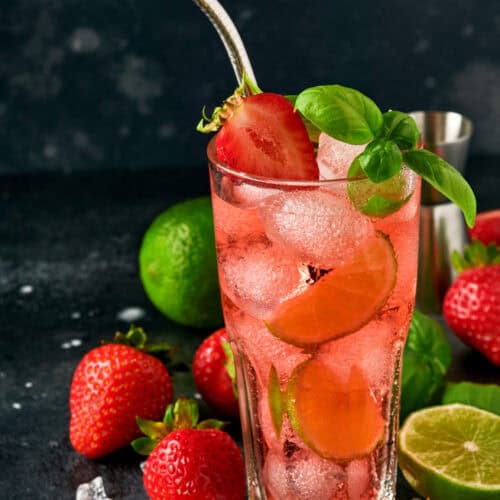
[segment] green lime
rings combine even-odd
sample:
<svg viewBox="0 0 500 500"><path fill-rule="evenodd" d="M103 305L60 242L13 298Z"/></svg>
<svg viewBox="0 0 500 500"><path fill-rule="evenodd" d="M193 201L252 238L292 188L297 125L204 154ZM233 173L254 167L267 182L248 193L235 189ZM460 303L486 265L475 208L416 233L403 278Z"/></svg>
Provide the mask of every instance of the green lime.
<svg viewBox="0 0 500 500"><path fill-rule="evenodd" d="M159 215L145 233L139 255L140 274L145 291L152 302L158 309L171 319L187 326L202 327L214 327L222 324L222 317L216 260L213 222L210 199L206 196L181 202L171 207Z"/></svg>
<svg viewBox="0 0 500 500"><path fill-rule="evenodd" d="M498 500L500 496L500 417L484 410L461 404L451 404L424 409L410 415L400 431L398 445L398 457L401 470L412 487L420 494L433 500Z"/></svg>
<svg viewBox="0 0 500 500"><path fill-rule="evenodd" d="M348 179L356 178L356 180L348 181L347 188L350 199L356 209L366 215L373 217L384 217L398 210L407 202L413 192L414 188L408 181L408 177L403 170L399 172L388 180L378 183L373 182L367 178L363 179L358 178L366 177L359 163L356 159L348 170Z"/></svg>

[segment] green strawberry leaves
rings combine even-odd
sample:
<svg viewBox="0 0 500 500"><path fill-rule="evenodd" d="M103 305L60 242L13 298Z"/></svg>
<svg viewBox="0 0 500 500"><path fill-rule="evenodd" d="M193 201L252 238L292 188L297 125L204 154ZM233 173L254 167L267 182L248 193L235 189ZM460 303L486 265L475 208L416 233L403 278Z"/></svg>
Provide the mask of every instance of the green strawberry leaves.
<svg viewBox="0 0 500 500"><path fill-rule="evenodd" d="M139 428L145 436L139 438L132 441L131 445L136 452L142 455L149 455L157 445L166 435L175 430L194 428L200 430L211 428L220 429L224 427L225 423L215 419L209 419L199 422L199 412L198 403L192 399L186 399L181 397L174 403L167 406L164 417L161 422L157 422L136 417L136 421Z"/></svg>
<svg viewBox="0 0 500 500"><path fill-rule="evenodd" d="M416 149L420 133L415 122L409 115L392 109L383 114L373 101L356 90L338 85L325 85L310 88L289 99L295 102L295 107L305 119L317 129L339 140L352 144L369 144L364 152L356 158L366 176L375 184L388 180L400 170L404 163L435 188L457 205L463 212L467 225L473 226L476 213L476 201L472 189L460 173L444 160L429 151ZM371 202L369 210L379 216L388 210L387 204L378 198Z"/></svg>
<svg viewBox="0 0 500 500"><path fill-rule="evenodd" d="M477 240L472 240L472 242L464 248L463 255L456 250L454 250L451 256L451 261L455 270L459 273L467 269L497 264L500 264L500 251L496 244L492 243L487 246Z"/></svg>
<svg viewBox="0 0 500 500"><path fill-rule="evenodd" d="M400 413L401 423L408 414L424 407L434 402L444 384L444 377L452 361L451 348L446 339L444 331L439 323L415 309L413 315L403 356L402 389Z"/></svg>

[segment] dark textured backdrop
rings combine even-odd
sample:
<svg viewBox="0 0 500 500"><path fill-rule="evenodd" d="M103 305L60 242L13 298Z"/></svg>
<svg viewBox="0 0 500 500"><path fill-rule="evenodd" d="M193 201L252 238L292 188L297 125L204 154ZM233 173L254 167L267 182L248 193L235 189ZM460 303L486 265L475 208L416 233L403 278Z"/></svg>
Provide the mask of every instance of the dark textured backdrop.
<svg viewBox="0 0 500 500"><path fill-rule="evenodd" d="M28 171L160 166L191 166L203 163L206 137L196 135L194 128L204 104L211 108L232 91L235 82L226 54L213 28L190 0L2 0L0 8L0 173ZM262 89L292 93L318 83L341 83L361 89L382 106L405 110L440 108L465 112L475 122L473 153L500 154L500 4L498 0L437 0L333 1L238 0L225 2L247 45Z"/></svg>

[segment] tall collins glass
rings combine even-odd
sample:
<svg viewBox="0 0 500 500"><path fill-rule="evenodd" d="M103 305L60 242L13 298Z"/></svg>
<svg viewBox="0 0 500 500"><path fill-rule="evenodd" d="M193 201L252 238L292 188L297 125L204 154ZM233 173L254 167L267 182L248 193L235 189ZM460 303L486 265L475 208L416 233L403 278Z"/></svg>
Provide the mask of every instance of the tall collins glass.
<svg viewBox="0 0 500 500"><path fill-rule="evenodd" d="M326 500L395 499L396 458L395 447L399 407L401 356L414 306L417 270L420 178L405 167L394 181L407 192L404 201L385 217L371 217L354 208L358 198L369 191L365 180L288 181L256 177L235 171L217 162L213 139L208 147L208 153L218 264L225 321L235 356L249 495L250 499L284 500L303 499Z"/></svg>

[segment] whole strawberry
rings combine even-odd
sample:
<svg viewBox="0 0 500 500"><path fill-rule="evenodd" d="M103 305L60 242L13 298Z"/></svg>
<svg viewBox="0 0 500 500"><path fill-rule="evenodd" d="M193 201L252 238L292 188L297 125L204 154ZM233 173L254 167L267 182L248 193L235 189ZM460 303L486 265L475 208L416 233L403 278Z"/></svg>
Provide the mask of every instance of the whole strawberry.
<svg viewBox="0 0 500 500"><path fill-rule="evenodd" d="M495 245L486 246L475 240L465 251L463 260L455 253L453 257L454 265L460 273L458 277L446 293L443 304L443 315L450 328L462 341L485 355L494 364L500 367L500 255Z"/></svg>
<svg viewBox="0 0 500 500"><path fill-rule="evenodd" d="M185 400L181 398L175 404L168 406L163 422L155 422L138 419L138 423L145 434L149 436L137 439L132 444L135 450L142 454L150 454L143 469L143 480L146 491L151 500L179 500L183 499L202 500L239 500L245 497L245 471L243 459L240 450L232 438L220 429L223 423L215 420L207 420L198 423L198 406L194 400Z"/></svg>
<svg viewBox="0 0 500 500"><path fill-rule="evenodd" d="M468 230L469 235L471 239L478 240L486 245L493 243L500 247L500 209L495 210L487 211L480 213L477 215L474 227Z"/></svg>
<svg viewBox="0 0 500 500"><path fill-rule="evenodd" d="M236 397L234 360L227 333L225 328L221 328L205 339L199 347L194 356L192 369L196 386L206 403L221 415L235 418L239 416L238 402Z"/></svg>
<svg viewBox="0 0 500 500"><path fill-rule="evenodd" d="M153 419L161 418L165 408L173 400L173 387L168 371L160 360L131 345L137 345L144 349L146 337L142 329L132 327L127 335L117 334L116 341L125 343L108 344L95 348L85 355L78 365L74 373L70 391L70 441L76 451L91 459L101 457L126 446L141 433L136 421L137 416Z"/></svg>

